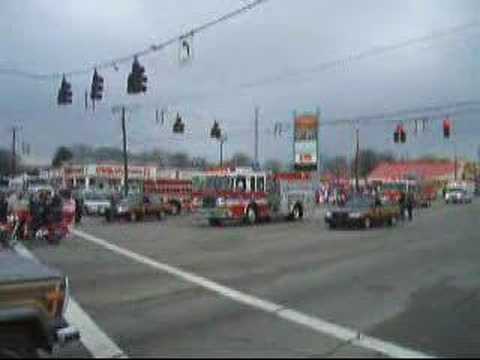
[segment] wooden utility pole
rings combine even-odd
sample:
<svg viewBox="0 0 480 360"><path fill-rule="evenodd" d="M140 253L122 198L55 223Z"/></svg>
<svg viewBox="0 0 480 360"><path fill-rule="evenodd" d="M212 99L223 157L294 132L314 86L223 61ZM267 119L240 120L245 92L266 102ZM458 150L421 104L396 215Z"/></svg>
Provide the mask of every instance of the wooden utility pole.
<svg viewBox="0 0 480 360"><path fill-rule="evenodd" d="M355 186L356 192L359 192L360 191L359 184L359 153L360 149L359 140L359 129L357 125L356 130L356 136L355 134L356 141L355 160Z"/></svg>
<svg viewBox="0 0 480 360"><path fill-rule="evenodd" d="M126 111L124 105L122 108L122 120L121 118L122 124L123 145L123 149L124 171L124 194L126 198L128 195L129 190L128 177L129 179L128 172L128 162L127 141L126 119L125 113Z"/></svg>

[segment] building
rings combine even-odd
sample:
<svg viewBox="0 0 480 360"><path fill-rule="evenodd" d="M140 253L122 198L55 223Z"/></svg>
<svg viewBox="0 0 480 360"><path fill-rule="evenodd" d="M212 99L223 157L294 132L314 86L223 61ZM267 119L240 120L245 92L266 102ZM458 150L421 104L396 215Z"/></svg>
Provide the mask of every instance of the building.
<svg viewBox="0 0 480 360"><path fill-rule="evenodd" d="M464 163L458 162L456 172L455 170L455 162L439 162L417 161L411 161L407 162L397 162L393 163L385 162L380 164L372 171L368 177L368 182L394 182L409 179L419 179L425 181L433 181L446 182L455 180L455 173L457 173L457 178L461 179L463 175Z"/></svg>

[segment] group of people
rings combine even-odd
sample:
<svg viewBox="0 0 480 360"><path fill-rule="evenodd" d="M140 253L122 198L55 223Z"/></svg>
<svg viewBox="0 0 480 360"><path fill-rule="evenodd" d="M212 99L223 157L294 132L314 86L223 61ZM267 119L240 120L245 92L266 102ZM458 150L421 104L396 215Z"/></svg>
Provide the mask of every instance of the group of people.
<svg viewBox="0 0 480 360"><path fill-rule="evenodd" d="M0 193L0 224L6 224L8 221L8 215L14 215L18 220L18 225L19 237L25 239L36 235L38 230L45 228L51 229L55 225L71 222L71 217L74 216L74 223L78 218L78 211L71 193L67 190L62 191L57 191L52 194L48 191L41 191L33 193L21 192Z"/></svg>

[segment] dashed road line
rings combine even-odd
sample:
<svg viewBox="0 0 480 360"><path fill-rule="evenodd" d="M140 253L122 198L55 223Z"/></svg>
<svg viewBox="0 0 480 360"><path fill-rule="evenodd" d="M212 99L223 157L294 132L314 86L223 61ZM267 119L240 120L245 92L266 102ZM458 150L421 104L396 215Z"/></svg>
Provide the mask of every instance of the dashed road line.
<svg viewBox="0 0 480 360"><path fill-rule="evenodd" d="M81 337L80 340L81 342L94 358L116 358L127 359L128 357L108 335L103 331L100 328L71 296L65 315L65 318L68 323L76 327L80 332ZM13 249L21 256L37 261L33 254L21 244L16 244Z"/></svg>
<svg viewBox="0 0 480 360"><path fill-rule="evenodd" d="M344 342L376 352L394 358L432 358L432 356L371 337L363 335L359 332L286 307L239 291L220 284L198 275L191 273L170 265L156 261L145 256L141 255L79 230L74 230L75 235L112 252L150 267L156 269L213 292L237 302L265 312L273 315L279 318L304 327L325 335L333 337Z"/></svg>

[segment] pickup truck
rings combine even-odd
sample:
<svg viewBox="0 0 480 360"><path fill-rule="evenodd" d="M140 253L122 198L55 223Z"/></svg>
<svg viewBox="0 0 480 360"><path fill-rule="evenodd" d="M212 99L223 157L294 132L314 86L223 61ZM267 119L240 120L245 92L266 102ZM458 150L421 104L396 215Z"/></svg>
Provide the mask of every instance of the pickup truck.
<svg viewBox="0 0 480 360"><path fill-rule="evenodd" d="M69 291L68 279L60 273L31 259L23 257L10 250L0 250L0 358L35 358L39 356L39 350L51 354L56 346L62 346L79 339L79 333L75 328L68 325L64 318L64 314L68 305Z"/></svg>

